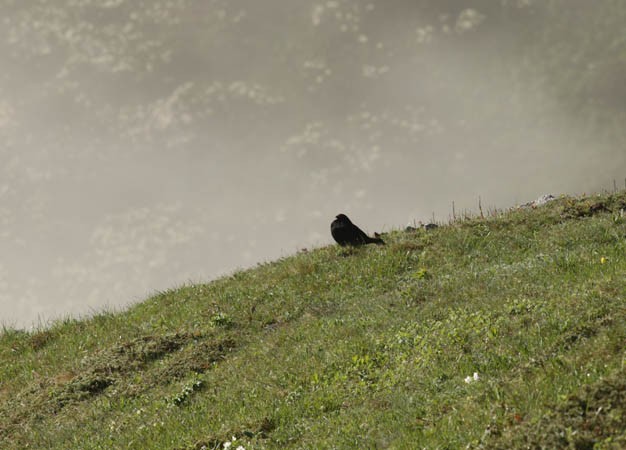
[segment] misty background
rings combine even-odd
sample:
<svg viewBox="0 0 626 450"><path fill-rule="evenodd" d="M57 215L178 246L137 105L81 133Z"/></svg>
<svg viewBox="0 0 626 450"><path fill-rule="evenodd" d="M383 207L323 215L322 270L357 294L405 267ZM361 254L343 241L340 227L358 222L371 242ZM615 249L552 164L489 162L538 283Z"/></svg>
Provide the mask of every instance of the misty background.
<svg viewBox="0 0 626 450"><path fill-rule="evenodd" d="M206 281L233 270L330 243L329 223L341 211L370 233L399 228L416 221L448 221L453 200L457 210L476 210L479 195L484 207L510 207L548 193L583 193L623 185L626 169L626 4L623 0L47 0L0 0L0 324L25 328L57 318L123 307L159 291L185 283Z"/></svg>

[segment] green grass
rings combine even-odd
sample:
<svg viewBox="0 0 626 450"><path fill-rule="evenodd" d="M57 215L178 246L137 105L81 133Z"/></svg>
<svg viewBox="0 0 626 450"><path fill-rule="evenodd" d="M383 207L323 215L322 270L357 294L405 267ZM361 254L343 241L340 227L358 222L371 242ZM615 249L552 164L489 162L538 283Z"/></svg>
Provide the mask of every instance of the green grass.
<svg viewBox="0 0 626 450"><path fill-rule="evenodd" d="M350 249L333 246L305 252L206 284L181 287L155 296L121 313L103 313L86 320L66 320L32 332L4 329L0 337L0 448L72 449L183 449L220 448L234 436L244 449L385 448L535 448L618 449L626 445L626 192L581 198L564 197L539 208L515 209L481 218L463 219L431 231L391 232L385 237L389 245ZM465 382L476 371L478 381Z"/></svg>

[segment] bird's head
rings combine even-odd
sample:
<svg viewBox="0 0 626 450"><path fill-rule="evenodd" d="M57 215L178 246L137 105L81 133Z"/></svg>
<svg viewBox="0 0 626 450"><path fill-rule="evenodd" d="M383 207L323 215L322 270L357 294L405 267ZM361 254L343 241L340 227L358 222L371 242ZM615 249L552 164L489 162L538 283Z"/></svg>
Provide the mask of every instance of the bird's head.
<svg viewBox="0 0 626 450"><path fill-rule="evenodd" d="M344 214L338 214L336 217L336 219L341 221L344 222L350 223L350 219Z"/></svg>

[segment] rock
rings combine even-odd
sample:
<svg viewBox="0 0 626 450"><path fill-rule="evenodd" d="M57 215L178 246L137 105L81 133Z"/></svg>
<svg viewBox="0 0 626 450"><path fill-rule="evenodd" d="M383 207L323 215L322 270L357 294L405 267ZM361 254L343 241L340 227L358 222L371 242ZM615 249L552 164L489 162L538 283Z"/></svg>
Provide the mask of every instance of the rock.
<svg viewBox="0 0 626 450"><path fill-rule="evenodd" d="M545 204L556 199L555 195L549 194L544 194L535 200L521 205L522 208L532 208L544 205Z"/></svg>

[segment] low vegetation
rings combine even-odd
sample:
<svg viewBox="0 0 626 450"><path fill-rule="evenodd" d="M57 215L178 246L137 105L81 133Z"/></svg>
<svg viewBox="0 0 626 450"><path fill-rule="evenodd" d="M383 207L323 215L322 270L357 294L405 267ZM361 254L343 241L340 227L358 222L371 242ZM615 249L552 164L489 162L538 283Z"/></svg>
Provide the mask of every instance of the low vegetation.
<svg viewBox="0 0 626 450"><path fill-rule="evenodd" d="M617 449L626 445L626 192L576 198L565 196L540 207L517 208L483 217L464 218L432 230L392 231L384 237L387 245L346 249L334 246L307 251L205 284L185 286L159 294L123 312L107 312L82 320L69 319L29 332L5 327L0 336L0 449L93 449L100 448L163 449L414 448L481 449L540 448Z"/></svg>

